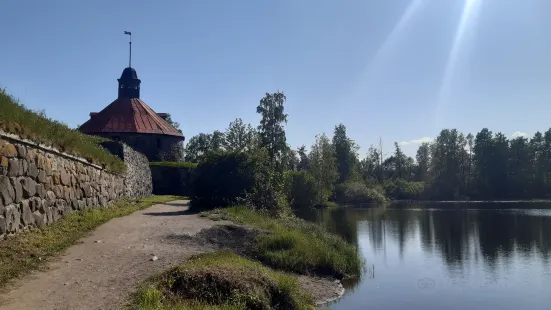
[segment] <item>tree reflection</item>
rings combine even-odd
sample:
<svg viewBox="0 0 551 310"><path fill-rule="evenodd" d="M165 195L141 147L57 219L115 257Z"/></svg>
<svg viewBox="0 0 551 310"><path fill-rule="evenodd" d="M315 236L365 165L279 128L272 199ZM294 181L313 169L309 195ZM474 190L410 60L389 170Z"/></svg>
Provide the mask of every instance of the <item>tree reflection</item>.
<svg viewBox="0 0 551 310"><path fill-rule="evenodd" d="M507 269L514 258L538 258L548 265L550 259L551 237L551 210L532 210L533 205L514 204L514 206L497 204L472 205L453 204L439 205L435 204L425 205L392 205L392 208L384 207L377 207L357 209L351 208L342 208L317 210L301 217L321 223L350 242L358 245L358 226L363 225L362 234L367 234L373 251L378 254L385 246L385 238L389 238L399 246L399 257L403 257L405 248L412 239L418 237L423 251L439 255L451 271L460 272L472 262L477 262L482 259L489 270L494 270L499 263Z"/></svg>

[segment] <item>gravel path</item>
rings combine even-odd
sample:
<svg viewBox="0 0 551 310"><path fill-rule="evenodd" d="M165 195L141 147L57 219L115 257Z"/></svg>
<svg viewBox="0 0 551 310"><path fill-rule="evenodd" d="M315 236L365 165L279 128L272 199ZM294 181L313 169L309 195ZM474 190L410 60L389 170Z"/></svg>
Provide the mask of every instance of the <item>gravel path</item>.
<svg viewBox="0 0 551 310"><path fill-rule="evenodd" d="M80 243L69 248L61 257L50 263L46 271L37 272L16 281L2 298L0 310L15 309L19 310L36 309L121 309L130 293L134 292L139 282L180 262L191 255L210 250L212 247L191 242L184 246L181 241L174 241L178 236L193 235L204 229L220 224L230 224L223 221L215 222L187 212L187 201L176 201L168 203L159 204L125 217L114 219L99 227L89 236L82 239ZM320 286L334 294L336 285L327 280L317 281L316 289L319 295ZM153 260L153 255L159 259Z"/></svg>

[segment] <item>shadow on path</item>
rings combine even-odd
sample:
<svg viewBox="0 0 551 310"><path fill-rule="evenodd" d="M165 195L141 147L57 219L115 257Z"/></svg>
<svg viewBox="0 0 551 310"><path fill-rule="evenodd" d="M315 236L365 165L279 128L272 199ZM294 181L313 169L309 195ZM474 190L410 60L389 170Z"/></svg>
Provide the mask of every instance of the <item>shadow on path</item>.
<svg viewBox="0 0 551 310"><path fill-rule="evenodd" d="M151 212L143 213L144 215L153 216L175 216L190 215L194 215L199 213L201 212L196 210L184 209L186 210L176 211L156 212Z"/></svg>

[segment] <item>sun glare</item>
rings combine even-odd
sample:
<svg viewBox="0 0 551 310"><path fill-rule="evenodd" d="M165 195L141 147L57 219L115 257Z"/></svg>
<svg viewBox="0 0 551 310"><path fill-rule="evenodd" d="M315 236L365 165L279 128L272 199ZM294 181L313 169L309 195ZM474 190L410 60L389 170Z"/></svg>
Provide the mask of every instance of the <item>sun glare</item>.
<svg viewBox="0 0 551 310"><path fill-rule="evenodd" d="M357 80L358 81L356 86L355 91L365 91L365 85L370 85L374 80L378 79L380 73L379 69L383 67L385 63L385 57L388 57L396 47L405 30L413 18L420 9L425 1L426 0L412 0L405 9L399 19L388 34L379 48L369 62L365 64L362 77Z"/></svg>
<svg viewBox="0 0 551 310"><path fill-rule="evenodd" d="M442 110L446 105L450 91L451 83L456 72L456 68L461 56L461 51L467 50L466 45L468 44L466 34L467 36L468 31L474 28L476 19L479 11L481 0L465 0L461 18L455 34L453 44L449 54L448 60L446 65L438 98L437 117L437 122L442 122L441 116Z"/></svg>

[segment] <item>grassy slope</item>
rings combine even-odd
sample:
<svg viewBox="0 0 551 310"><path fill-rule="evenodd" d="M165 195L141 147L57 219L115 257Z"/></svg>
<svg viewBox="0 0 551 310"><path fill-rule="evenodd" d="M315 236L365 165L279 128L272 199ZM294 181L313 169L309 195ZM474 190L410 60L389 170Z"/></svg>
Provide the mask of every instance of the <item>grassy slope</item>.
<svg viewBox="0 0 551 310"><path fill-rule="evenodd" d="M117 157L113 155L99 145L103 140L97 137L90 136L69 128L68 126L62 123L48 118L42 113L37 113L27 108L20 104L13 98L7 94L4 90L0 89L0 128L6 132L18 135L23 138L51 146L64 152L81 157L101 166L114 173L122 173L125 169L124 163Z"/></svg>
<svg viewBox="0 0 551 310"><path fill-rule="evenodd" d="M132 308L143 310L214 309L308 309L312 307L313 299L301 292L299 284L294 276L274 271L260 264L241 257L229 252L222 251L201 254L193 257L178 266L148 280L136 294Z"/></svg>
<svg viewBox="0 0 551 310"><path fill-rule="evenodd" d="M363 264L356 247L348 243L341 238L328 232L322 226L296 218L287 218L277 219L245 207L232 207L225 209L220 209L203 213L202 215L217 218L231 219L235 222L268 230L273 233L262 236L257 240L256 251L259 259L271 267L284 270L305 274L327 275L337 277L346 276L359 276L362 268Z"/></svg>
<svg viewBox="0 0 551 310"><path fill-rule="evenodd" d="M26 232L0 241L0 287L10 280L37 269L48 259L72 245L78 240L100 225L114 218L124 216L148 207L154 204L175 200L181 198L176 196L155 196L137 200L122 200L107 208L88 209L84 211L73 213L68 217L48 226L39 229Z"/></svg>

